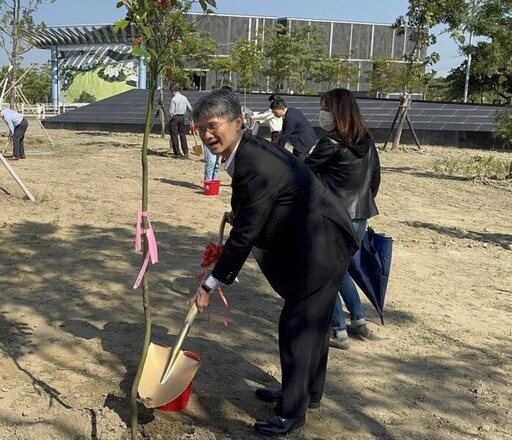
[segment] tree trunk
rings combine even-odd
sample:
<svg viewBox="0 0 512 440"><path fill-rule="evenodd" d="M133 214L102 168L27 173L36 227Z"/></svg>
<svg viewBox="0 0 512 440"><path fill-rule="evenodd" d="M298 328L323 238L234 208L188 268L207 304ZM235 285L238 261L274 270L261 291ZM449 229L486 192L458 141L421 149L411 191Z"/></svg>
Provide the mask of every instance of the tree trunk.
<svg viewBox="0 0 512 440"><path fill-rule="evenodd" d="M404 125L409 106L409 101L410 99L408 95L405 95L400 105L400 109L398 122L398 126L393 142L391 150L392 151L399 149Z"/></svg>
<svg viewBox="0 0 512 440"><path fill-rule="evenodd" d="M142 280L143 294L143 304L145 324L144 329L144 341L142 351L137 370L132 386L130 397L131 415L130 419L131 435L132 440L137 440L137 424L138 420L137 401L138 388L146 359L151 339L151 317L150 294L149 290L148 277L146 272ZM147 154L153 108L153 104L156 88L156 68L150 68L149 93L148 98L142 150L141 156L142 172L142 211L148 211L148 175L149 177ZM143 257L143 261L149 249L146 235L144 235ZM146 216L142 216L144 230L148 228L148 220Z"/></svg>

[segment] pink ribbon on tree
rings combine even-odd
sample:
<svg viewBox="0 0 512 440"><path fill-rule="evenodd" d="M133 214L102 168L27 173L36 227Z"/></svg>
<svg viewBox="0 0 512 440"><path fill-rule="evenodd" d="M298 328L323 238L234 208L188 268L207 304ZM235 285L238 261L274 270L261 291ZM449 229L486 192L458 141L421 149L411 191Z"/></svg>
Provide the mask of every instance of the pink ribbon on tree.
<svg viewBox="0 0 512 440"><path fill-rule="evenodd" d="M138 211L137 218L135 240L135 251L142 251L142 237L145 233L148 244L148 249L141 267L133 287L134 289L138 288L147 270L150 260L152 264L158 263L158 252L156 238L149 219L148 220L148 228L144 229L142 226L142 218L148 216L148 211Z"/></svg>

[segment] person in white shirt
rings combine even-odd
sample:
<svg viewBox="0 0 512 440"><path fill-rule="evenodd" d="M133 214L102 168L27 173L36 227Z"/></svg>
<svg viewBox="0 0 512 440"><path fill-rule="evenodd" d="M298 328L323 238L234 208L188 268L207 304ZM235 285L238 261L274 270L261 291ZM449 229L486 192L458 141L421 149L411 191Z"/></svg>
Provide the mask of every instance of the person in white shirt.
<svg viewBox="0 0 512 440"><path fill-rule="evenodd" d="M8 126L9 130L9 138L13 143L13 155L7 159L11 160L17 160L26 158L24 147L24 138L28 125L27 120L20 114L10 109L0 110L0 116Z"/></svg>
<svg viewBox="0 0 512 440"><path fill-rule="evenodd" d="M187 159L189 158L188 150L188 146L185 129L185 114L193 110L187 98L179 92L179 88L176 86L171 86L171 92L172 96L169 112L169 124L171 148L175 157L179 157ZM184 152L181 155L179 141L181 144L181 150Z"/></svg>
<svg viewBox="0 0 512 440"><path fill-rule="evenodd" d="M271 143L277 144L280 135L282 130L283 119L275 116L272 110L270 108L265 112L253 114L253 120L261 123L268 122L271 134ZM274 95L270 95L268 99L271 105L277 97Z"/></svg>

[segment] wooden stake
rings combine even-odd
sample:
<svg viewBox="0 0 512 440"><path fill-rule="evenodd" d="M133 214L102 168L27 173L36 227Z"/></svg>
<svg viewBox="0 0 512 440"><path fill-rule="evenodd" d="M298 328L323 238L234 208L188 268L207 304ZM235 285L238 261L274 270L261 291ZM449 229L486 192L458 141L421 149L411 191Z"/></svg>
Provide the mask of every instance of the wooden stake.
<svg viewBox="0 0 512 440"><path fill-rule="evenodd" d="M2 154L0 154L0 160L17 183L30 200L30 201L35 202L35 198L33 196L9 164Z"/></svg>

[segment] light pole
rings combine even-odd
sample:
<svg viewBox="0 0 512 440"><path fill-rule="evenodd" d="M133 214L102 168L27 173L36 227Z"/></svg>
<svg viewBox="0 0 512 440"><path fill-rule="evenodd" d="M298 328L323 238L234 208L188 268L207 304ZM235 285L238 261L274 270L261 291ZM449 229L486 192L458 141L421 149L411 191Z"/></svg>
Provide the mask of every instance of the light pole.
<svg viewBox="0 0 512 440"><path fill-rule="evenodd" d="M468 99L469 85L472 56L472 49L473 33L474 32L470 31L469 38L469 51L467 59L464 87L464 103L467 103Z"/></svg>
<svg viewBox="0 0 512 440"><path fill-rule="evenodd" d="M468 99L469 87L470 73L472 57L472 52L473 32L470 27L469 39L468 43L469 49L469 53L468 53L466 69L464 87L464 103L467 103ZM476 0L472 0L471 8L469 16L473 18L474 14L476 5Z"/></svg>

